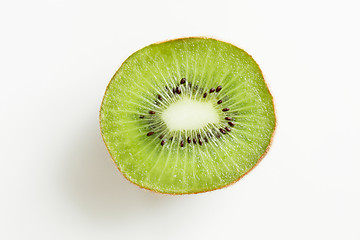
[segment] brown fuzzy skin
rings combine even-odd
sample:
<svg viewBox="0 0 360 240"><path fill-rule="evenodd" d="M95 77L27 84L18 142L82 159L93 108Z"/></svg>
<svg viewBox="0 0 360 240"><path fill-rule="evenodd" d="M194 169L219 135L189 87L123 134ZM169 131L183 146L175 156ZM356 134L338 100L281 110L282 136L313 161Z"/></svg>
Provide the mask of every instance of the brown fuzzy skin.
<svg viewBox="0 0 360 240"><path fill-rule="evenodd" d="M254 166L242 175L239 178L228 184L214 189L206 190L197 192L181 193L172 193L162 192L142 186L138 185L130 180L121 170L115 161L113 157L110 152L102 133L101 124L101 111L106 93L108 89L110 84L122 66L118 69L107 86L105 92L99 112L99 121L101 133L102 138L109 153L114 163L117 167L119 171L124 177L126 179L131 183L142 189L150 190L151 192L163 194L168 195L186 195L202 193L209 192L216 190L225 188L237 182L245 176L257 166L267 154L272 144L274 138L275 132L277 126L277 122L276 111L274 103L274 99L265 80L264 76L259 66L256 61L255 61L261 72L264 81L267 87L268 92L272 98L272 102L274 111L275 122L274 127L270 141L264 153L260 157ZM182 37L184 38L179 38L162 41L157 42L153 44L159 44L170 41L186 39L213 39L218 41L222 41L215 38L209 37ZM227 42L225 42L237 48L242 49L232 44ZM124 64L132 54L123 62ZM248 52L247 54L252 57ZM139 51L142 49L138 50Z"/></svg>

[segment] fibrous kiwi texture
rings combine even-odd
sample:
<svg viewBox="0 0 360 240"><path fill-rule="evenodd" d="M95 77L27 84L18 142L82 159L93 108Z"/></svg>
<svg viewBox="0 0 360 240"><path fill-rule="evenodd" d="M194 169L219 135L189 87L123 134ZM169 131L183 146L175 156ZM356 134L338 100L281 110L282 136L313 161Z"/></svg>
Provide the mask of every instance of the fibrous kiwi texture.
<svg viewBox="0 0 360 240"><path fill-rule="evenodd" d="M259 66L245 51L225 42L207 38L184 38L150 45L132 54L122 65L113 77L107 88L100 111L100 123L103 138L112 158L126 178L141 187L162 193L181 194L204 192L224 187L238 180L255 166L266 153L271 141L276 122L272 97L268 89Z"/></svg>

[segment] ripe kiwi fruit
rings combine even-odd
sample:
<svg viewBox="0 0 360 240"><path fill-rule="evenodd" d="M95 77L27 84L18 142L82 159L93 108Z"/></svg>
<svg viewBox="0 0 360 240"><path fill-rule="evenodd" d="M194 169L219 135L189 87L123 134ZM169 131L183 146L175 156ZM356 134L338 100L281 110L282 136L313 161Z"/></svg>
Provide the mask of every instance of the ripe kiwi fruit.
<svg viewBox="0 0 360 240"><path fill-rule="evenodd" d="M121 66L111 80L106 90L100 111L100 125L103 138L113 160L126 178L140 187L157 192L172 194L184 194L204 192L221 188L237 181L257 165L269 148L276 124L273 100L259 67L252 57L243 50L231 44L210 38L182 38L150 45L132 54Z"/></svg>

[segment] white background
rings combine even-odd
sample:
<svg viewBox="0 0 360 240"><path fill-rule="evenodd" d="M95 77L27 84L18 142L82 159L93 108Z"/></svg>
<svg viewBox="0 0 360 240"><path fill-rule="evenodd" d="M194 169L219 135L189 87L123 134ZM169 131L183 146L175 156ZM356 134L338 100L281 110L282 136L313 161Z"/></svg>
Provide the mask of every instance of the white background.
<svg viewBox="0 0 360 240"><path fill-rule="evenodd" d="M274 0L268 1L96 1L0 1L0 82L0 239L127 239L277 239L360 239L360 159L359 155L360 139L359 14L359 1ZM100 136L98 114L103 94L110 79L122 62L133 52L154 42L186 36L209 36L230 42L244 49L256 59L262 69L274 97L278 118L278 127L271 150L259 166L238 183L225 189L203 194L183 196L158 195L138 188L125 180L114 165Z"/></svg>

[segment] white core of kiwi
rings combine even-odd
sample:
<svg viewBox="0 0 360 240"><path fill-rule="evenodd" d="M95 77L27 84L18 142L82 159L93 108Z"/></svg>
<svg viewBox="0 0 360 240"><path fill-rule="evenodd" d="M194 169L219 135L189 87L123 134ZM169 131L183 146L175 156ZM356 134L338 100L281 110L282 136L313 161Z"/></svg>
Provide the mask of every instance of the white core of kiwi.
<svg viewBox="0 0 360 240"><path fill-rule="evenodd" d="M215 124L219 123L220 119L219 115L211 102L201 102L197 100L192 99L185 97L173 103L166 109L164 111L161 116L170 131L183 130L195 130L200 129L211 123Z"/></svg>

